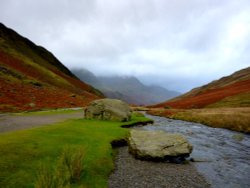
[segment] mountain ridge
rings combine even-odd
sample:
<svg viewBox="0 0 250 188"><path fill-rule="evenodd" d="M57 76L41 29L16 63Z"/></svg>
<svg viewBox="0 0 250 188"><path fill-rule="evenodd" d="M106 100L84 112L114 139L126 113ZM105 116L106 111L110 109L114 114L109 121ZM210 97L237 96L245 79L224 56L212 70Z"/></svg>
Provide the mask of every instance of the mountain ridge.
<svg viewBox="0 0 250 188"><path fill-rule="evenodd" d="M0 87L1 85L0 111L12 111L35 110L46 108L55 108L68 107L83 106L95 99L104 97L102 93L93 87L81 81L49 51L42 47L38 46L28 39L20 35L12 29L8 28L1 23L0 26Z"/></svg>

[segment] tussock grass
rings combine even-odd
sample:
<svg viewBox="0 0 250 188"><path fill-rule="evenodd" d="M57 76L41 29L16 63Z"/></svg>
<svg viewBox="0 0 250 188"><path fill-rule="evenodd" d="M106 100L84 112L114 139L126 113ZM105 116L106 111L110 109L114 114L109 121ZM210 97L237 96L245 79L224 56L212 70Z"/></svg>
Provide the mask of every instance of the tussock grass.
<svg viewBox="0 0 250 188"><path fill-rule="evenodd" d="M54 179L53 174L50 168L47 166L43 164L41 164L41 165L38 169L37 175L38 177L35 183L35 188L50 188L55 187Z"/></svg>
<svg viewBox="0 0 250 188"><path fill-rule="evenodd" d="M46 181L48 186L52 186L55 182L55 177L63 176L70 180L70 187L96 187L98 188L107 187L107 178L114 168L113 158L115 154L110 143L114 140L127 138L129 129L121 128L123 123L117 122L77 119L74 119L52 125L9 133L0 134L0 187L16 188L29 187L47 187L42 183ZM137 117L133 116L131 123L148 119L144 117ZM79 151L71 155L71 148L75 151ZM67 171L66 176L61 172ZM78 149L85 148L80 152ZM59 178L60 181L66 178ZM65 146L69 147L65 151ZM69 184L65 183L65 186Z"/></svg>
<svg viewBox="0 0 250 188"><path fill-rule="evenodd" d="M61 158L59 160L59 169L58 171L63 173L68 172L68 177L67 179L71 184L80 181L81 175L83 171L83 163L84 155L85 153L83 148L75 149L73 149L68 146L66 146L66 147L63 151Z"/></svg>
<svg viewBox="0 0 250 188"><path fill-rule="evenodd" d="M250 133L250 107L245 107L247 108L208 108L200 109L178 110L169 110L159 109L151 111L151 114L163 116L175 119L179 119L187 121L201 123L212 127L223 128L241 132Z"/></svg>
<svg viewBox="0 0 250 188"><path fill-rule="evenodd" d="M41 164L41 166L38 171L38 175L37 179L35 183L35 188L65 188L69 187L73 184L80 182L81 176L83 172L84 167L83 166L84 153L85 153L84 149L80 147L76 149L72 148L73 147L66 146L63 150L62 154L58 160L56 168L54 171L49 167L44 164Z"/></svg>

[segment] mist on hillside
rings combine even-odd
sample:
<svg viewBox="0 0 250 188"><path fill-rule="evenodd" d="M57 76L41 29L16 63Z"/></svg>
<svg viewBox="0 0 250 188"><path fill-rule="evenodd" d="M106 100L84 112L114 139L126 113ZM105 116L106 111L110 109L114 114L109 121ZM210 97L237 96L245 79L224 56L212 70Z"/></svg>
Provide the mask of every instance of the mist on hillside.
<svg viewBox="0 0 250 188"><path fill-rule="evenodd" d="M167 90L166 88L156 85L147 85L143 83L137 78L134 76L97 76L93 73L86 69L72 69L71 71L79 78L83 81L93 86L103 92L105 96L110 98L121 99L131 104L140 105L150 105L162 102L182 94L176 91Z"/></svg>

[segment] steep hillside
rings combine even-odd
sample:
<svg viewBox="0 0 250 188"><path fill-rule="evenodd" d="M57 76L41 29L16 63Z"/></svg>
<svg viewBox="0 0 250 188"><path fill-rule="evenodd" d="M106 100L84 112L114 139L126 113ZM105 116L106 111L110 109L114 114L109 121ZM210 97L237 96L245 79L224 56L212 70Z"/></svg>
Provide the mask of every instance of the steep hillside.
<svg viewBox="0 0 250 188"><path fill-rule="evenodd" d="M19 35L19 34L0 23L0 88L1 92L0 97L0 111L11 111L34 110L45 108L52 108L69 107L82 106L87 104L94 99L103 97L102 93L91 86L82 82L73 74L51 53L44 48L36 45L29 40Z"/></svg>
<svg viewBox="0 0 250 188"><path fill-rule="evenodd" d="M73 69L72 72L76 75L82 80L92 85L102 91L107 97L112 98L121 99L131 104L142 105L146 105L158 103L165 100L172 98L180 94L180 93L174 91L170 91L162 87L158 86L147 86L142 83L135 77L121 77L117 76L109 77L98 77L89 71L84 69Z"/></svg>
<svg viewBox="0 0 250 188"><path fill-rule="evenodd" d="M231 75L212 82L208 84L198 88L196 88L185 94L173 99L166 102L162 103L152 106L153 107L167 107L187 109L190 108L216 107L250 107L250 67L238 71Z"/></svg>

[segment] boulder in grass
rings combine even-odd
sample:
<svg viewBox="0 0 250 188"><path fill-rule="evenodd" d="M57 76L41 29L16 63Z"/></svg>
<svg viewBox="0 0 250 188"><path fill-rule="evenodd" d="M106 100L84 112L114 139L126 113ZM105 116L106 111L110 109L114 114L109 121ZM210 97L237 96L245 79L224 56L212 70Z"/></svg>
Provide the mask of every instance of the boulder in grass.
<svg viewBox="0 0 250 188"><path fill-rule="evenodd" d="M88 119L108 120L115 121L122 121L120 122L130 121L132 112L128 104L120 100L115 99L111 99L105 98L107 99L102 99L96 100L90 103L90 105L85 108L85 118Z"/></svg>
<svg viewBox="0 0 250 188"><path fill-rule="evenodd" d="M155 131L135 130L131 130L128 145L129 143L129 149L130 153L134 155L136 158L148 160L169 160L173 162L175 162L178 160L185 160L185 158L189 156L189 155L192 151L192 147L184 137L180 135L167 133L163 131Z"/></svg>

